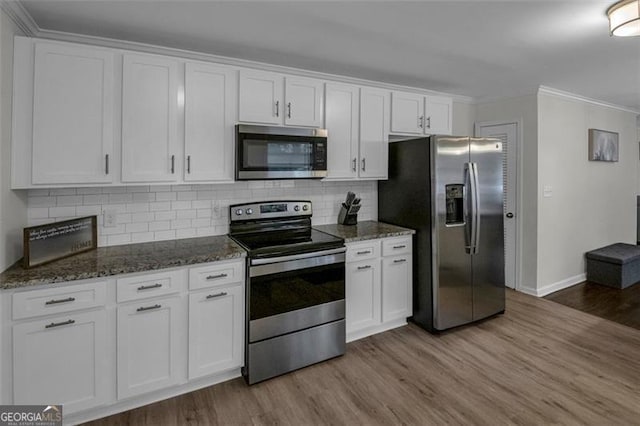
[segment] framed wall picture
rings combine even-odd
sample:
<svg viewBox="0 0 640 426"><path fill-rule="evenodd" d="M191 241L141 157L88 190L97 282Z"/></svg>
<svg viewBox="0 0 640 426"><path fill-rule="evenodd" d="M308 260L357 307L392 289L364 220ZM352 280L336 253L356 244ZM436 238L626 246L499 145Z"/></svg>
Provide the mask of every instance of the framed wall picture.
<svg viewBox="0 0 640 426"><path fill-rule="evenodd" d="M589 160L592 161L618 162L619 158L619 137L618 133L596 129L589 129Z"/></svg>
<svg viewBox="0 0 640 426"><path fill-rule="evenodd" d="M24 242L23 268L29 268L93 249L97 248L97 215L25 228L23 232Z"/></svg>

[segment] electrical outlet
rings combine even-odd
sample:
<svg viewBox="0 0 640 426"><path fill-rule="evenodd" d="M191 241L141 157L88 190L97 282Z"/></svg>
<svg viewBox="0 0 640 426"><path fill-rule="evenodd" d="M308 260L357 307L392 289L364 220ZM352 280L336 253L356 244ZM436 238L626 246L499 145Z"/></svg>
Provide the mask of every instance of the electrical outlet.
<svg viewBox="0 0 640 426"><path fill-rule="evenodd" d="M221 207L220 202L219 200L214 200L212 203L212 214L215 219L220 219L222 216L222 211Z"/></svg>
<svg viewBox="0 0 640 426"><path fill-rule="evenodd" d="M103 220L103 226L106 227L115 227L117 223L115 222L117 222L116 217L117 219L117 211L112 209L108 209L103 212L104 217Z"/></svg>

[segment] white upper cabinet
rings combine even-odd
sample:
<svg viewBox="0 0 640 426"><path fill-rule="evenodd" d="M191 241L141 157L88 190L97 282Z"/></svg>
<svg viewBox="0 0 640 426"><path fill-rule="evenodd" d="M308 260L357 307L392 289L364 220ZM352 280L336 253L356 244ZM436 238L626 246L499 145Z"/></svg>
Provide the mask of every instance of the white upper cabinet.
<svg viewBox="0 0 640 426"><path fill-rule="evenodd" d="M185 70L185 136L184 181L233 181L233 169L234 125L236 120L237 102L237 70L226 67L201 63L187 63Z"/></svg>
<svg viewBox="0 0 640 426"><path fill-rule="evenodd" d="M125 54L123 58L122 138L122 182L176 182L180 167L177 136L178 117L178 99L179 81L178 74L179 62L165 57L139 54Z"/></svg>
<svg viewBox="0 0 640 426"><path fill-rule="evenodd" d="M424 96L419 94L402 92L392 92L391 132L395 133L414 134L418 135L427 134L451 134L452 130L452 98L436 96Z"/></svg>
<svg viewBox="0 0 640 426"><path fill-rule="evenodd" d="M294 77L285 77L285 98L284 123L288 125L297 126L323 127L323 82L318 80L306 78Z"/></svg>
<svg viewBox="0 0 640 426"><path fill-rule="evenodd" d="M327 130L327 157L328 179L347 179L357 177L359 136L359 86L331 83L327 83L325 90L325 126Z"/></svg>
<svg viewBox="0 0 640 426"><path fill-rule="evenodd" d="M260 123L265 124L281 124L283 119L283 78L281 74L250 70L240 70L239 85L239 121Z"/></svg>
<svg viewBox="0 0 640 426"><path fill-rule="evenodd" d="M300 126L309 127L321 127L323 122L323 81L308 78L284 76L276 73L242 69L239 75L239 121L264 124Z"/></svg>
<svg viewBox="0 0 640 426"><path fill-rule="evenodd" d="M423 134L422 122L424 118L424 96L411 93L397 92L393 92L392 97L391 132Z"/></svg>
<svg viewBox="0 0 640 426"><path fill-rule="evenodd" d="M38 42L35 46L33 85L33 127L32 184L66 184L79 182L90 183L109 183L114 179L108 163L112 159L113 133L114 54L107 50L75 45Z"/></svg>
<svg viewBox="0 0 640 426"><path fill-rule="evenodd" d="M389 91L379 89L367 88L362 88L360 99L360 154L359 175L361 178L382 179L386 179L388 175L388 143L390 108L390 95Z"/></svg>
<svg viewBox="0 0 640 426"><path fill-rule="evenodd" d="M425 96L425 133L434 134L443 134L448 135L452 134L452 99L447 97L433 96Z"/></svg>

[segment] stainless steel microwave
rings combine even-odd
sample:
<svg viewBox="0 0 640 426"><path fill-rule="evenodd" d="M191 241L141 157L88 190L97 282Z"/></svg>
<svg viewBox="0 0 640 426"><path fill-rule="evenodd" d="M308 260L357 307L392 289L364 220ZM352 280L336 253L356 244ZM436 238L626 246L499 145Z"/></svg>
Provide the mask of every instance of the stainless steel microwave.
<svg viewBox="0 0 640 426"><path fill-rule="evenodd" d="M306 179L317 179L327 177L327 129L307 128L281 127L236 124L236 180Z"/></svg>

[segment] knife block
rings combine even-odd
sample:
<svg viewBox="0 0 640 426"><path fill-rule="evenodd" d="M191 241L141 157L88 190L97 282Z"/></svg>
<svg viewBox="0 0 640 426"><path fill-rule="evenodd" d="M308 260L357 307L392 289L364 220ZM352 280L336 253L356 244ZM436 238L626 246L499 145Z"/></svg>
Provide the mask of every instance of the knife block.
<svg viewBox="0 0 640 426"><path fill-rule="evenodd" d="M338 216L338 224L347 225L357 225L357 209L355 212L349 213L350 208L342 204L341 209Z"/></svg>

